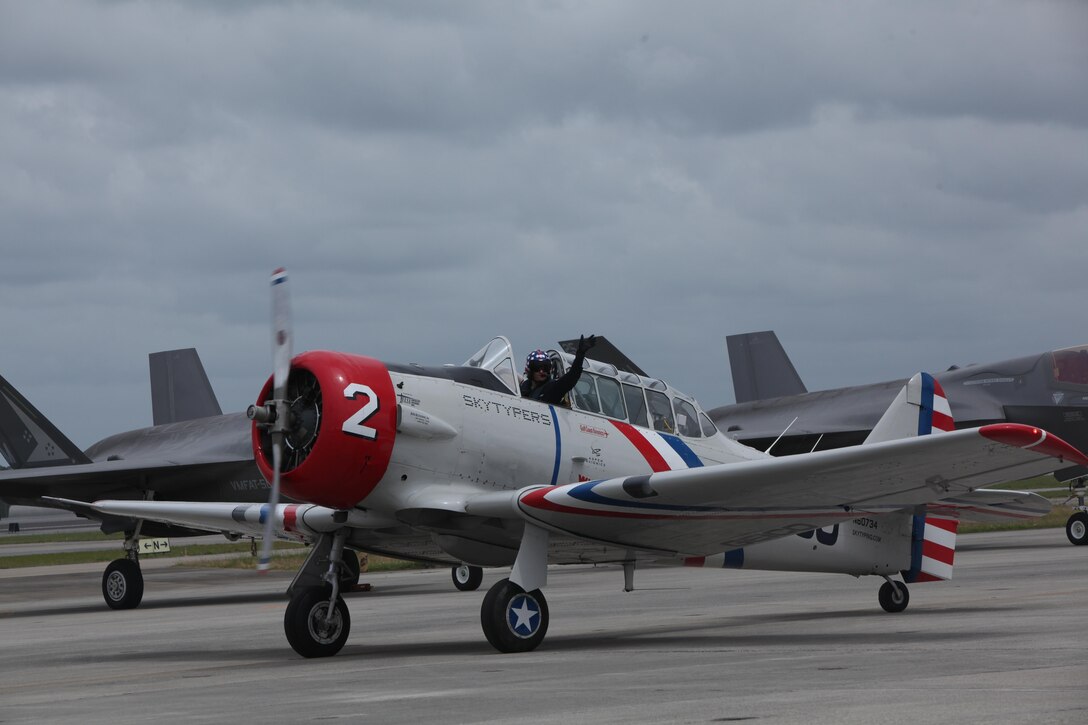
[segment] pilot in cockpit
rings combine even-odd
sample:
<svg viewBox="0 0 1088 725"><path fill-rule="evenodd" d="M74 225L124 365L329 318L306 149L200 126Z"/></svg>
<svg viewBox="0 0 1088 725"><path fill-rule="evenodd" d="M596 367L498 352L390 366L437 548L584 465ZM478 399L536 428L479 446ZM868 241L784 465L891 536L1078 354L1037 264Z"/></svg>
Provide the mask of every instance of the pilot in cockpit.
<svg viewBox="0 0 1088 725"><path fill-rule="evenodd" d="M547 353L542 350L535 350L527 356L524 380L521 385L522 396L553 405L559 405L577 382L582 372L586 352L595 345L595 335L590 335L587 339L583 334L580 338L575 357L570 368L565 374L554 380L551 379L552 362Z"/></svg>

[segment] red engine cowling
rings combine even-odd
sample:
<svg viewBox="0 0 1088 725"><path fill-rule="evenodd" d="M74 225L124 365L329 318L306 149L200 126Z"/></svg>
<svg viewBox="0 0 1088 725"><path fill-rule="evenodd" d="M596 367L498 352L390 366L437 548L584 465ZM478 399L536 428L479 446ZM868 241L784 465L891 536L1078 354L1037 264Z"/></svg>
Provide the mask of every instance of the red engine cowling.
<svg viewBox="0 0 1088 725"><path fill-rule="evenodd" d="M379 361L366 357L326 351L312 351L296 356L292 361L286 396L291 416L285 440L280 489L284 495L296 500L336 508L350 508L365 499L384 476L391 458L396 430L396 397L388 371ZM255 460L264 477L270 481L273 475L271 435L254 423L252 437ZM263 386L257 405L263 405L272 395L272 378Z"/></svg>

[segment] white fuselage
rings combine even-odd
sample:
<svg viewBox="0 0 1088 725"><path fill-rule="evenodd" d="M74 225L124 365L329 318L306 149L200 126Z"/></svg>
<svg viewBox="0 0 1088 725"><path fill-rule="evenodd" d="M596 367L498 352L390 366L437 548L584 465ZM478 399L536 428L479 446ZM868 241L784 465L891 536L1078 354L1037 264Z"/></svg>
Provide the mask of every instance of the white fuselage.
<svg viewBox="0 0 1088 725"><path fill-rule="evenodd" d="M403 420L411 418L416 410L424 412L430 424L400 426L387 474L366 501L366 505L391 511L425 505L431 509L445 501L450 509L460 509L464 498L484 492L642 474L767 457L718 433L708 437L680 437L621 422L602 415L550 405L517 396L435 378L392 373ZM428 436L427 426L436 431Z"/></svg>

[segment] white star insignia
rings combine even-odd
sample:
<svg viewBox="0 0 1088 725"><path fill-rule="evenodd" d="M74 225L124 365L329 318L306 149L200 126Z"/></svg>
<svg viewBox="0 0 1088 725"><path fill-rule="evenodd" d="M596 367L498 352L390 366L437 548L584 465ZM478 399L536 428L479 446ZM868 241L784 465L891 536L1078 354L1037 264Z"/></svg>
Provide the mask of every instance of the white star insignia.
<svg viewBox="0 0 1088 725"><path fill-rule="evenodd" d="M520 607L510 609L516 615L516 622L514 626L515 630L525 627L527 631L531 632L533 628L532 623L532 618L540 613L531 609L526 598L522 598L522 602Z"/></svg>

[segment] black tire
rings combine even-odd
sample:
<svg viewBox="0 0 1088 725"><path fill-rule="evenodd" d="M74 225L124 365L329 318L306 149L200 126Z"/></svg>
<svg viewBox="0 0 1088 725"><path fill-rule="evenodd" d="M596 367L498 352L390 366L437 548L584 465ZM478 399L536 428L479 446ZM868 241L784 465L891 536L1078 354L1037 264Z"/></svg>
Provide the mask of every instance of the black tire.
<svg viewBox="0 0 1088 725"><path fill-rule="evenodd" d="M1067 519L1066 530L1067 537L1072 544L1077 545L1083 545L1088 544L1088 513L1079 510Z"/></svg>
<svg viewBox="0 0 1088 725"><path fill-rule="evenodd" d="M905 584L897 581L895 582L885 582L881 587L878 594L879 603L886 612L893 613L898 613L904 611L907 607L909 603L909 592Z"/></svg>
<svg viewBox="0 0 1088 725"><path fill-rule="evenodd" d="M508 579L503 579L491 587L486 594L481 607L481 624L488 642L499 651L505 653L526 652L535 649L544 639L549 624L549 614L546 600L542 592L538 589L528 593Z"/></svg>
<svg viewBox="0 0 1088 725"><path fill-rule="evenodd" d="M464 564L451 568L452 579L455 587L460 591L474 591L478 589L482 582L483 576L483 569L479 567Z"/></svg>
<svg viewBox="0 0 1088 725"><path fill-rule="evenodd" d="M342 555L343 566L341 570L341 574L340 585L342 590L346 591L355 588L359 583L361 575L361 567L358 553L353 550L345 548Z"/></svg>
<svg viewBox="0 0 1088 725"><path fill-rule="evenodd" d="M330 591L328 587L311 587L300 590L291 600L284 615L284 628L286 636L293 649L300 655L307 658L329 657L340 651L347 640L350 630L350 615L346 605L341 597L337 597L334 606L334 615L331 623L326 624L325 617L328 610Z"/></svg>
<svg viewBox="0 0 1088 725"><path fill-rule="evenodd" d="M104 571L102 579L102 591L105 602L111 609L120 610L136 608L142 600L144 589L144 582L139 564L132 560L126 558L112 561Z"/></svg>

